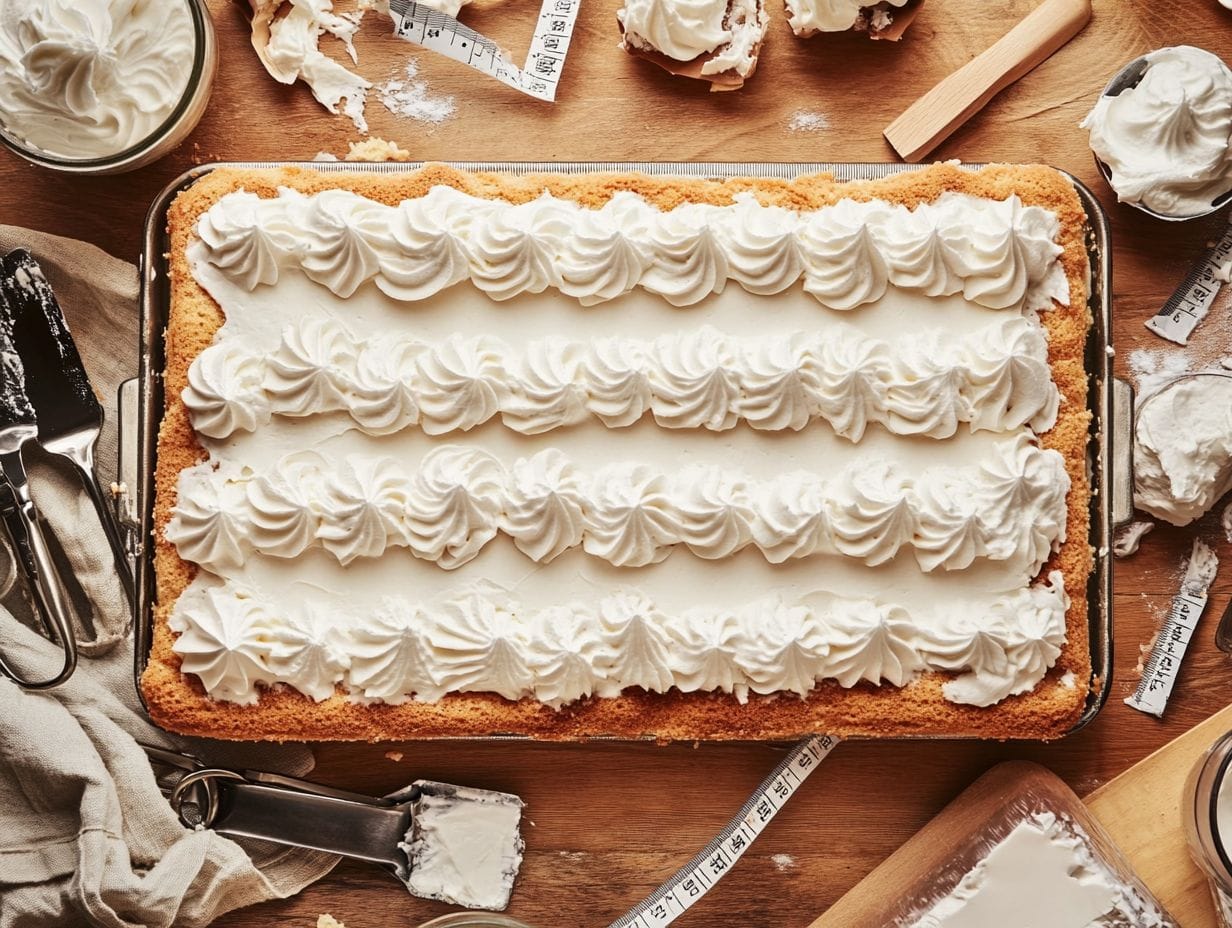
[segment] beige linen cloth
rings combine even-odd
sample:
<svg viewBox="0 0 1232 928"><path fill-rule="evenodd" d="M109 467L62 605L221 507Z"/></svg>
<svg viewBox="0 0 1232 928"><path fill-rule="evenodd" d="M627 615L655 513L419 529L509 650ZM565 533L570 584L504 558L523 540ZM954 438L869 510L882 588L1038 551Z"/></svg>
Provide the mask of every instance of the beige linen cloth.
<svg viewBox="0 0 1232 928"><path fill-rule="evenodd" d="M70 472L37 460L31 464L32 493L73 571L70 593L80 613L81 663L69 683L47 692L27 692L0 676L0 928L47 926L202 926L234 908L293 894L331 870L338 858L259 842L237 843L206 830L194 831L183 827L160 792L153 771L137 741L192 753L211 765L303 775L312 768L312 755L305 747L248 746L170 737L151 726L140 709L131 675L132 642L127 605L93 509ZM116 390L137 368L137 268L84 243L0 224L0 253L24 246L39 260L64 310L95 389L107 410L107 424L97 452L104 481L112 479L116 458ZM6 545L0 546L0 628L0 644L28 673L58 669L59 649L28 629L15 615L25 612Z"/></svg>

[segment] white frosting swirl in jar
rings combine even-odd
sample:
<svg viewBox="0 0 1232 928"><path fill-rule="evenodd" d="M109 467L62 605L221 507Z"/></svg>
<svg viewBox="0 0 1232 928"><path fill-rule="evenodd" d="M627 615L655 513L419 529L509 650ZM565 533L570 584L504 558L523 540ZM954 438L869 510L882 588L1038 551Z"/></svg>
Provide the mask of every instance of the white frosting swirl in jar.
<svg viewBox="0 0 1232 928"><path fill-rule="evenodd" d="M1081 125L1090 130L1090 144L1097 157L1110 169L1112 185L1121 201L1139 204L1166 215L1184 217L1208 211L1216 198L1232 189L1232 72L1219 57L1191 45L1159 49L1146 56L1146 68L1138 83L1114 96L1102 95Z"/></svg>
<svg viewBox="0 0 1232 928"><path fill-rule="evenodd" d="M80 161L117 155L150 139L172 114L186 92L193 64L197 36L186 0L10 0L0 14L0 120L6 131L28 145L57 158Z"/></svg>

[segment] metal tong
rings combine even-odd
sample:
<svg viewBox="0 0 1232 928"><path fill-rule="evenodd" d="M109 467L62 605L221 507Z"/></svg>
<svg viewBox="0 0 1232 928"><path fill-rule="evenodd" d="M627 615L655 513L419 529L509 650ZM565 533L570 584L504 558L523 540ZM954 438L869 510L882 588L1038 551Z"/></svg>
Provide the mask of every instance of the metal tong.
<svg viewBox="0 0 1232 928"><path fill-rule="evenodd" d="M45 689L64 683L76 669L77 647L67 599L30 493L23 450L34 441L46 452L65 458L75 467L96 509L115 558L118 574L128 596L132 596L133 584L126 546L94 471L93 451L103 424L103 410L93 392L61 310L37 262L24 250L13 251L0 260L0 357L4 361L0 395L0 507L20 572L25 576L37 613L49 636L61 646L64 658L59 672L42 680L29 680L0 653L0 672L27 689Z"/></svg>
<svg viewBox="0 0 1232 928"><path fill-rule="evenodd" d="M192 828L208 828L230 837L259 839L295 847L339 855L379 865L397 877L414 894L475 907L473 903L444 896L433 890L422 891L411 876L418 860L415 853L417 818L424 802L440 801L516 807L519 816L524 803L512 794L421 780L379 799L269 772L241 771L203 765L197 757L142 744L155 769L160 788L183 825ZM522 842L515 823L511 834L490 834L490 845L499 846L503 838L517 849L514 870L520 865ZM505 908L512 887L512 872L502 900L498 889L492 908ZM429 847L425 853L431 857L436 849Z"/></svg>

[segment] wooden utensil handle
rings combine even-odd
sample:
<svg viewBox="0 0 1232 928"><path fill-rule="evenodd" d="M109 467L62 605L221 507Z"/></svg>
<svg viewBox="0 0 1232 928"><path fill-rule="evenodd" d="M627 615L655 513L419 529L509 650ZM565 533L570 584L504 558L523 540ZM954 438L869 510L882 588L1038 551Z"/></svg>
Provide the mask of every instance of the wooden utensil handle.
<svg viewBox="0 0 1232 928"><path fill-rule="evenodd" d="M905 161L917 163L1002 90L1023 76L1059 49L1084 27L1092 15L1091 0L1045 0L992 46L940 82L913 104L885 130L885 137Z"/></svg>

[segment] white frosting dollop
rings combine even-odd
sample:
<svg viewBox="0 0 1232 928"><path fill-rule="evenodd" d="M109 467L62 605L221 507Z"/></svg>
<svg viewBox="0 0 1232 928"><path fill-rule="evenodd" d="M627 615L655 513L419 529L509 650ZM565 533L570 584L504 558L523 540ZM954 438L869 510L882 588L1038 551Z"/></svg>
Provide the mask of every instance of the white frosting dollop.
<svg viewBox="0 0 1232 928"><path fill-rule="evenodd" d="M481 583L420 607L400 596L387 598L375 615L332 609L328 615L301 604L274 603L231 581L210 587L194 586L177 602L170 619L185 672L198 675L212 698L252 704L263 685L286 684L319 701L333 694L339 684L356 699L398 703L410 698L432 702L451 692L492 692L510 700L534 699L556 708L591 696L614 697L627 690L730 693L742 702L752 693L808 695L825 679L847 688L861 684L905 686L921 671L944 671L959 675L943 687L946 698L958 703L989 705L1032 688L1056 662L1065 639L1067 599L1059 571L1046 582L1005 595L987 604L940 607L920 604L913 610L891 602L820 597L797 603L769 596L729 610L693 609L670 615L634 588L611 593L592 604L571 603L530 611L500 589Z"/></svg>
<svg viewBox="0 0 1232 928"><path fill-rule="evenodd" d="M1174 525L1187 525L1207 513L1232 486L1232 376L1199 376L1184 378L1141 400L1135 428L1134 460L1135 506Z"/></svg>
<svg viewBox="0 0 1232 928"><path fill-rule="evenodd" d="M270 284L287 268L296 268L341 296L348 296L369 280L394 300L422 300L466 278L495 301L554 287L588 305L613 299L639 285L679 306L695 305L733 280L753 293L779 293L802 279L806 290L831 309L850 309L876 301L890 284L938 296L959 292L983 307L1034 312L1068 300L1068 283L1059 261L1058 220L1049 210L1024 206L1016 195L997 202L949 192L909 210L879 201L845 201L806 213L760 204L752 193L738 194L728 206L688 203L663 212L629 191L618 192L598 211L546 194L522 205L474 196L439 185L420 198L391 206L337 188L307 196L287 188L258 205L245 190L224 195L199 221L197 233L204 259L246 290ZM294 239L285 236L288 225L298 231Z"/></svg>
<svg viewBox="0 0 1232 928"><path fill-rule="evenodd" d="M626 0L617 14L622 30L624 43L638 49L655 51L677 61L688 62L703 56L709 56L700 69L703 75L734 72L743 77L748 76L756 66L757 54L768 24L768 15L758 0Z"/></svg>
<svg viewBox="0 0 1232 928"><path fill-rule="evenodd" d="M1112 186L1121 201L1139 204L1169 216L1190 216L1209 210L1214 200L1232 189L1232 72L1218 56L1188 45L1160 49L1147 55L1146 69L1138 83L1114 96L1102 95L1081 125L1090 130L1090 144L1097 157L1110 169Z"/></svg>
<svg viewBox="0 0 1232 928"><path fill-rule="evenodd" d="M56 157L77 161L115 155L148 141L174 111L185 92L193 65L196 37L186 0L8 0L0 11L0 120L5 130L31 146Z"/></svg>
<svg viewBox="0 0 1232 928"><path fill-rule="evenodd" d="M977 559L1014 562L1033 575L1065 536L1066 498L1070 485L1061 454L1041 448L1023 432L997 442L979 465L935 466L909 475L877 456L846 468L831 478L796 470L759 482L735 467L692 465L672 474L638 462L615 462L585 474L557 448L506 465L482 450L453 445L435 446L412 473L387 457L351 455L336 461L311 452L292 455L261 471L203 465L183 471L166 537L184 558L216 571L243 563L255 549L274 557L294 557L310 546L321 546L345 565L357 558L375 558L398 546L447 570L469 562L501 531L527 556L543 563L580 544L588 554L622 568L660 563L680 544L699 557L718 560L755 545L771 563L834 552L875 565L891 560L906 546L925 571L964 569Z"/></svg>
<svg viewBox="0 0 1232 928"><path fill-rule="evenodd" d="M880 6L895 8L904 6L909 0L787 0L786 10L790 26L797 36L806 37L822 32L844 31L855 28L884 28L890 24L892 14L886 13L871 22L863 11Z"/></svg>
<svg viewBox="0 0 1232 928"><path fill-rule="evenodd" d="M841 435L858 442L869 423L879 423L894 434L949 438L965 423L974 430L1009 431L1028 425L1041 432L1054 424L1060 397L1050 372L1046 335L1038 322L1013 314L954 338L904 337L891 342L871 337L846 324L836 324L826 334L795 332L739 338L706 326L646 341L628 336L577 342L558 337L529 341L520 350L493 336L454 337L430 344L392 335L357 340L335 321L289 325L272 354L225 336L194 360L184 398L195 428L208 437L225 438L236 430L254 430L272 415L309 416L342 410L366 433L383 434L419 424L430 435L473 428L499 415L506 427L527 435L570 426L593 416L613 427L629 426L650 411L661 428L726 430L743 420L758 430L800 430L822 418Z"/></svg>

